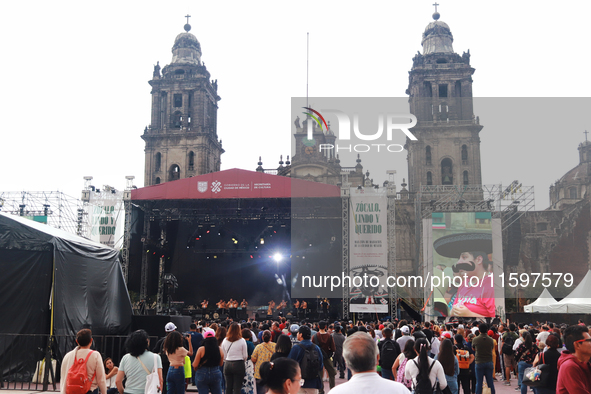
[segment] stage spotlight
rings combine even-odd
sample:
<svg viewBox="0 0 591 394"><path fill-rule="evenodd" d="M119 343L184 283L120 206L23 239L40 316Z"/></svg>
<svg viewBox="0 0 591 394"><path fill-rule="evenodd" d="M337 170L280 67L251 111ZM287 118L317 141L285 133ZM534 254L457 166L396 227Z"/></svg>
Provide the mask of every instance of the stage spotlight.
<svg viewBox="0 0 591 394"><path fill-rule="evenodd" d="M283 257L280 253L277 253L273 255L273 258L277 263L281 262L281 261Z"/></svg>
<svg viewBox="0 0 591 394"><path fill-rule="evenodd" d="M263 245L265 243L264 238L260 238L260 244Z"/></svg>

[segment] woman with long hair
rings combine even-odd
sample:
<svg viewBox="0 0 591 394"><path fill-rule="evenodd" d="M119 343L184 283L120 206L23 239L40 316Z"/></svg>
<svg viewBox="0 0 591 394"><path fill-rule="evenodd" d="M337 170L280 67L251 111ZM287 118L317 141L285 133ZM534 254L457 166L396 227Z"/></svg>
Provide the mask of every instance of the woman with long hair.
<svg viewBox="0 0 591 394"><path fill-rule="evenodd" d="M223 341L221 347L225 356L224 371L224 375L226 383L226 394L239 394L246 374L246 368L245 363L248 357L247 345L245 340L242 336L242 334L239 323L233 322L230 326L225 339Z"/></svg>
<svg viewBox="0 0 591 394"><path fill-rule="evenodd" d="M223 365L224 357L223 352L219 346L213 332L207 330L204 334L204 339L201 346L196 353L192 366L195 370L196 378L196 384L199 394L222 394L222 375L219 368Z"/></svg>
<svg viewBox="0 0 591 394"><path fill-rule="evenodd" d="M458 386L459 364L457 359L453 352L453 346L451 340L446 338L442 341L440 345L439 354L434 358L442 364L445 376L448 386L453 394L458 394L459 389Z"/></svg>
<svg viewBox="0 0 591 394"><path fill-rule="evenodd" d="M532 339L531 335L528 331L524 331L522 334L523 341L518 347L515 353L515 360L518 361L518 384L521 389L521 394L527 394L528 386L522 385L522 381L525 369L531 367L539 351L538 347Z"/></svg>
<svg viewBox="0 0 591 394"><path fill-rule="evenodd" d="M149 339L147 332L143 330L138 330L130 334L125 344L126 349L128 353L122 358L120 364L116 379L116 385L120 393L124 393L123 380L127 378L125 388L126 392L139 394L144 393L146 384L146 378L147 374L152 372L155 365L159 376L160 390L163 386L162 369L162 364L160 356L148 351Z"/></svg>
<svg viewBox="0 0 591 394"><path fill-rule="evenodd" d="M295 360L288 358L279 358L272 362L263 362L260 368L261 382L269 389L269 393L274 394L296 394L300 389L302 382L301 373L299 365Z"/></svg>
<svg viewBox="0 0 591 394"><path fill-rule="evenodd" d="M219 345L221 349L221 346L227 334L227 329L223 326L218 326L215 322L212 326L213 328L214 324L216 326L215 333L215 337L218 342L218 347ZM225 392L226 390L226 384L223 373L224 367L223 363L220 367L220 371L222 375L222 391Z"/></svg>
<svg viewBox="0 0 591 394"><path fill-rule="evenodd" d="M447 388L447 380L446 380L443 368L440 362L427 356L430 350L429 344L426 338L420 338L415 341L414 349L417 355L417 357L406 364L405 373L405 379L411 379L413 383L413 388L416 388L418 384L424 384L422 381L428 380L431 387L435 386L437 379L439 382L441 390Z"/></svg>
<svg viewBox="0 0 591 394"><path fill-rule="evenodd" d="M414 351L415 341L411 339L406 342L403 352L398 356L393 365L392 370L392 374L396 377L396 381L401 383L410 390L412 390L412 380L405 378L405 369L408 362L416 357L416 352Z"/></svg>
<svg viewBox="0 0 591 394"><path fill-rule="evenodd" d="M166 377L167 391L170 394L184 394L185 390L185 373L184 368L186 356L192 356L193 352L190 335L187 335L187 338L189 349L183 348L183 336L177 331L173 331L168 334L163 344L163 347L170 363L170 366Z"/></svg>
<svg viewBox="0 0 591 394"><path fill-rule="evenodd" d="M275 352L272 356L270 360L271 362L277 358L284 357L288 357L289 354L292 348L292 343L290 338L286 335L282 334L277 339L275 348Z"/></svg>
<svg viewBox="0 0 591 394"><path fill-rule="evenodd" d="M116 386L116 376L118 372L118 367L114 365L113 360L108 356L104 361L105 370L106 376L105 375L107 390L107 394L117 394L118 390ZM98 394L98 390L95 390L97 394Z"/></svg>
<svg viewBox="0 0 591 394"><path fill-rule="evenodd" d="M266 388L262 382L260 372L260 368L263 363L270 360L275 351L276 344L271 341L272 335L269 330L265 330L262 335L262 341L255 349L251 357L255 367L255 371L254 375L256 382L257 394L263 394L266 392Z"/></svg>

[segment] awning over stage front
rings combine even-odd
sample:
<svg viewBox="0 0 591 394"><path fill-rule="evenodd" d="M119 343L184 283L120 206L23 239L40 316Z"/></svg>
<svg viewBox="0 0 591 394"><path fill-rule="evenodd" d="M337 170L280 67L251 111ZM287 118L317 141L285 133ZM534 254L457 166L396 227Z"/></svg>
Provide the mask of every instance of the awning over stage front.
<svg viewBox="0 0 591 394"><path fill-rule="evenodd" d="M132 191L131 200L172 200L195 199L242 199L265 198L292 198L315 197L340 197L340 190L338 186L274 175L239 169L231 169L217 172L146 187Z"/></svg>

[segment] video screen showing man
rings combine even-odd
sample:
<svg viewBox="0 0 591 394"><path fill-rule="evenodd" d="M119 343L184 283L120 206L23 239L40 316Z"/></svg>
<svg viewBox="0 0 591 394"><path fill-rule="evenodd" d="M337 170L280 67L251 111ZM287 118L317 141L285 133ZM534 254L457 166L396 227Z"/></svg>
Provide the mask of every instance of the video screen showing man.
<svg viewBox="0 0 591 394"><path fill-rule="evenodd" d="M433 246L436 253L440 256L449 259L446 263L438 264L434 267L434 275L439 276L442 280L434 299L434 307L436 314L447 317L451 316L474 317L495 317L495 302L493 282L489 274L493 273L493 265L490 257L492 253L492 234L483 232L473 232L471 233L457 233L444 236L434 241Z"/></svg>

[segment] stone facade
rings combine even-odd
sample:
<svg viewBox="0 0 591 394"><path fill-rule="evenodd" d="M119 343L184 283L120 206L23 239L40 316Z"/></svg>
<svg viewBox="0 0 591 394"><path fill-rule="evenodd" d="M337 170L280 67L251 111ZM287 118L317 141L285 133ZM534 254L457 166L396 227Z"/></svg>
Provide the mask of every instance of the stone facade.
<svg viewBox="0 0 591 394"><path fill-rule="evenodd" d="M453 37L448 25L438 20L439 14L435 13L436 20L428 25L423 34L423 54L419 53L413 58L413 66L409 74L409 86L407 90L411 113L417 117L417 124L412 130L417 139L416 141L407 140L406 149L408 150L409 190L414 193L420 191L421 185L481 185L480 148L479 133L482 127L473 112L472 77L475 69L470 66L470 56L469 51L461 56L452 50Z"/></svg>
<svg viewBox="0 0 591 394"><path fill-rule="evenodd" d="M191 26L187 24L185 28L186 32L178 35L172 49L173 55L171 63L163 68L161 74L159 63L154 67L153 78L149 83L152 87L152 100L151 125L145 129L142 138L145 142L145 186L208 173L220 170L221 155L224 151L217 135L217 113L219 97L217 93L217 81L210 81L210 74L201 60L201 47L196 37L189 32Z"/></svg>

